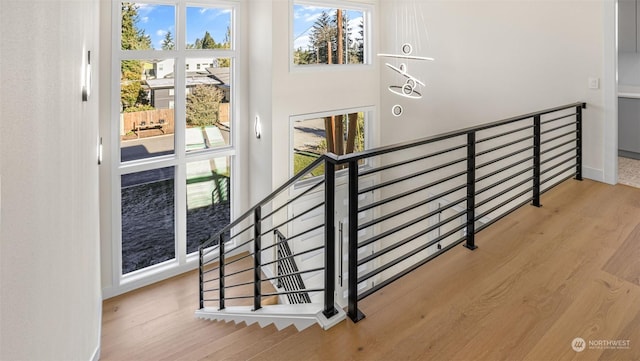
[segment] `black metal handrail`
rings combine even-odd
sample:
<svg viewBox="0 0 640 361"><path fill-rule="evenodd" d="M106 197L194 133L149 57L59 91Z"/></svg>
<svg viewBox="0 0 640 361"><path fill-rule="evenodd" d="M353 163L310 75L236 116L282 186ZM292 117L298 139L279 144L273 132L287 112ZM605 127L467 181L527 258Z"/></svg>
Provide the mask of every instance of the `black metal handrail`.
<svg viewBox="0 0 640 361"><path fill-rule="evenodd" d="M334 306L336 257L335 240L335 169L346 169L348 179L348 315L355 322L365 317L358 308L359 301L463 242L466 248L476 249L475 234L527 203L540 207L540 195L571 177L582 180L582 109L586 109L586 103L576 102L498 121L411 141L345 155L325 154L255 205L200 247L200 307L207 301L217 301L220 309L225 308L224 299L254 298L254 309L260 308L260 299L268 294L289 295L292 291L271 293L262 292L262 282L280 282L282 277L324 271L324 288L304 289L307 293L324 292L324 313L328 318L338 313ZM278 247L278 242L262 247L262 237L289 225L295 220L322 207L324 211L323 223L305 228L288 237L287 242L322 228L324 232L324 244L319 247L283 257L292 259L305 253L320 250L324 252L324 264L322 268L295 271L273 277L262 277L261 268L278 262L261 260L263 251ZM253 257L254 267L232 273L253 272L253 292L248 295L225 297L225 290L239 285L225 285L225 267L239 260L226 261L225 238L228 234L228 240L244 237L249 240L240 240L238 245L253 245L253 252L240 258ZM326 167L324 177L301 193L263 215L263 208L322 164ZM324 192L324 199L295 215L263 227L266 219L287 208L313 190L321 188ZM375 195L369 203L359 204L358 197L366 193ZM362 247L373 247L363 258L357 257ZM218 298L205 299L205 292L218 292ZM218 287L204 290L204 283L218 282ZM237 233L230 234L235 227L252 222ZM370 234L359 240L359 232L368 230ZM360 186L360 179L368 179L366 186ZM376 216L358 217L375 211ZM217 278L205 278L217 272ZM218 255L205 262L205 257ZM358 266L367 268L359 273ZM402 159L391 159L396 155Z"/></svg>
<svg viewBox="0 0 640 361"><path fill-rule="evenodd" d="M225 309L227 300L253 300L253 310L261 309L263 297L276 296L285 296L307 302L311 293L324 292L324 314L329 318L337 313L334 304L334 293L325 291L334 289L335 263L335 239L333 233L333 210L335 203L332 192L326 190L335 188L335 165L324 157L319 157L295 176L248 210L244 214L222 229L199 247L200 309L204 308L206 302L216 302L219 309ZM294 253L283 255L281 251L283 244L309 234L324 228L324 239L322 245ZM285 201L281 204L275 204L274 200L290 188L321 165L325 166L325 177L295 196L286 195ZM265 235L274 234L280 238L284 237L280 230L289 228L294 221L310 216L324 208L322 221L291 232L288 238L278 239L269 244L262 242ZM321 251L324 255L324 266L300 269L296 265L284 273L279 270L284 261L295 264L295 258ZM306 195L315 190L322 190L325 194L324 200L306 206L294 215L288 214L290 208ZM297 284L306 289L294 291L287 289L276 292L263 291L263 283L290 283L295 279ZM324 272L324 284L322 288L306 288L301 280L302 275L318 274ZM231 260L226 260L234 249L253 248L247 254L238 256ZM263 275L263 269L276 266L276 275L272 277ZM237 270L240 261L250 259L254 265ZM237 276L252 274L253 281L237 281ZM275 260L263 259L263 254L275 252L278 256ZM235 241L233 249L227 249L226 242ZM285 217L277 217L279 212L287 213ZM226 293L231 289L236 293L231 296ZM230 265L234 265L234 271L229 272ZM239 228L238 232L232 233L235 228ZM253 286L249 292L246 286ZM205 284L217 286L208 286L205 290ZM270 207L270 211L262 212Z"/></svg>
<svg viewBox="0 0 640 361"><path fill-rule="evenodd" d="M331 157L337 164L349 163L349 287L348 316L356 322L364 317L357 307L359 301L464 241L465 248L475 249L475 234L526 203L540 206L540 195L551 187L571 177L582 180L581 157L582 110L587 104L578 102L413 141L347 155ZM358 162L400 152L404 155L409 149L414 149L408 159L359 172ZM407 215L446 197L456 199L436 210L419 214L413 218ZM385 180L360 188L359 179L385 171ZM365 192L379 192L376 201L359 207L357 197ZM379 217L361 223L358 216L373 209L381 209ZM378 226L375 236L360 241L357 232ZM358 258L358 248L375 245L376 252L368 252L364 258ZM542 121L542 117L573 109L575 112L558 116ZM423 240L431 231L444 229L442 234ZM358 291L358 284L376 279L362 291ZM439 149L423 150L422 146L443 144ZM358 266L371 265L364 274L358 274ZM424 221L438 215L434 224L424 225ZM560 169L545 179L541 179L544 174ZM417 231L402 236L414 225ZM544 189L544 185L560 178L557 182ZM555 124L566 119L571 120L564 124ZM450 216L438 218L448 211ZM461 143L452 145L454 139ZM434 160L426 165L425 160ZM439 161L433 159L445 156Z"/></svg>

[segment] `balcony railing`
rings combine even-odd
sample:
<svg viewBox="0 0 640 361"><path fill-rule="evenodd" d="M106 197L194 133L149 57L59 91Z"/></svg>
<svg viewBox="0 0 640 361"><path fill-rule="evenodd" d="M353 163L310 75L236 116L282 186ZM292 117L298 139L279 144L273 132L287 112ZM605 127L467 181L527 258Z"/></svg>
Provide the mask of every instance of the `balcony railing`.
<svg viewBox="0 0 640 361"><path fill-rule="evenodd" d="M227 300L252 299L254 309L260 309L262 297L292 293L300 294L300 290L263 292L262 283L278 284L286 277L319 273L324 282L306 286L304 294L322 294L324 315L329 319L335 312L336 276L343 277L341 259L347 256L347 293L348 315L355 322L365 317L358 309L358 302L461 243L470 250L477 248L474 235L525 204L541 206L541 194L571 177L582 180L582 110L586 108L586 103L574 103L473 127L403 143L340 156L326 153L200 247L200 308L213 301L223 310ZM346 174L348 194L347 248L343 249L341 240L336 238L336 168ZM322 258L322 264L299 269L289 274L269 270L278 263L273 250L285 243L292 246L291 260L314 255ZM253 257L253 267L241 271L253 274L250 281L228 283L235 274L226 274L227 257L248 246L251 250L245 257ZM324 176L313 178L306 187L295 187L299 180L324 164ZM319 238L312 248L301 245L316 232ZM231 296L226 291L246 286L244 293ZM263 238L277 231L284 235L262 243ZM336 257L336 250L344 252ZM370 201L362 202L364 195Z"/></svg>

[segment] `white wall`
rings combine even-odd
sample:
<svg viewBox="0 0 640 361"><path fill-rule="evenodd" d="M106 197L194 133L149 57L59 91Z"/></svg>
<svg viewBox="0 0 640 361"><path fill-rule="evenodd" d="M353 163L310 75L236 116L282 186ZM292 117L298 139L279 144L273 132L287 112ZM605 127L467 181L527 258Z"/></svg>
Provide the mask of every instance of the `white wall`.
<svg viewBox="0 0 640 361"><path fill-rule="evenodd" d="M381 18L381 51L398 53L402 42L414 42L420 49L420 55L434 57L436 61L423 64L409 63L410 69L428 83L422 100L416 101L397 98L387 91L383 91L381 97L381 143L388 144L431 135L577 101L588 102L588 108L584 114L584 157L585 175L601 179L603 168L604 95L601 89L587 89L588 77L603 78L603 1L532 1L510 0L412 1L382 0L380 12L387 15ZM390 118L388 110L397 102L405 107L405 115L400 118ZM395 75L386 69L381 69L382 88L398 80ZM420 29L426 29L419 39L408 32L416 17Z"/></svg>
<svg viewBox="0 0 640 361"><path fill-rule="evenodd" d="M87 50L91 50L94 70L98 68L97 44L98 0L8 1L0 2L1 65L0 70L1 147L2 161L0 171L1 183L0 302L0 360L92 360L99 350L101 321L101 297L99 273L99 214L97 148L98 110L97 77L94 73L93 93L88 103L81 101L82 68Z"/></svg>
<svg viewBox="0 0 640 361"><path fill-rule="evenodd" d="M249 107L247 120L249 127L248 142L249 148L245 158L249 165L250 184L248 206L253 205L272 190L272 160L270 156L273 143L272 93L273 81L272 69L273 65L272 47L274 42L273 37L273 6L272 1L258 0L249 0L248 9L248 32L249 36L248 45L248 76L250 80L249 93ZM260 139L255 138L254 124L256 115L260 119L262 134Z"/></svg>

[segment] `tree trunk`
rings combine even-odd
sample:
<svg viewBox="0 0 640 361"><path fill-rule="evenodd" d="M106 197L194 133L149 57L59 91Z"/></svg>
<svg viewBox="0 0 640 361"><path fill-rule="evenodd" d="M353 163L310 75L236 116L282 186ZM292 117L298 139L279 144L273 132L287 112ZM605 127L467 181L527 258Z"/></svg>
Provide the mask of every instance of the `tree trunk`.
<svg viewBox="0 0 640 361"><path fill-rule="evenodd" d="M334 125L333 117L326 117L324 118L325 122L325 130L327 146L327 152L335 153L334 132L334 128L333 123Z"/></svg>
<svg viewBox="0 0 640 361"><path fill-rule="evenodd" d="M348 129L346 149L346 154L354 153L355 149L355 141L357 136L358 124L358 113L349 113L348 116Z"/></svg>
<svg viewBox="0 0 640 361"><path fill-rule="evenodd" d="M334 121L334 135L335 155L343 155L345 150L344 143L344 130L343 115L337 115L333 117Z"/></svg>

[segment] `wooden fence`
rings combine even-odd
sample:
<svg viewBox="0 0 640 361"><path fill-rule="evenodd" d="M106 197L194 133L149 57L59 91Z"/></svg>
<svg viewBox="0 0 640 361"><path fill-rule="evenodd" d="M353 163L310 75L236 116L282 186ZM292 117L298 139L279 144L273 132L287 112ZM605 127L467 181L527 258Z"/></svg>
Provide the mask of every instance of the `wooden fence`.
<svg viewBox="0 0 640 361"><path fill-rule="evenodd" d="M153 110L125 113L120 114L120 133L121 137L134 134L139 138L157 135L161 132L164 134L173 134L175 128L174 113L174 109L157 109ZM229 103L222 103L219 107L219 118L220 122L228 126L229 118Z"/></svg>
<svg viewBox="0 0 640 361"><path fill-rule="evenodd" d="M130 133L135 133L140 137L155 135L160 131L165 134L170 134L174 133L174 109L155 109L157 110L140 111L138 112L124 113L120 115L120 128L121 136L124 136ZM155 132L151 132L150 130L156 130Z"/></svg>

